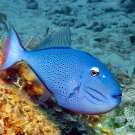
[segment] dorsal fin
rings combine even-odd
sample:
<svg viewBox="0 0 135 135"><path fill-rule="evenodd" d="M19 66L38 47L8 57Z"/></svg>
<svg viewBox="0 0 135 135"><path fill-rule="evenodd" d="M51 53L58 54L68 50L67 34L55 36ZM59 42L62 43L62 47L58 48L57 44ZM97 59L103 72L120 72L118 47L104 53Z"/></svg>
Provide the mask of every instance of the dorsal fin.
<svg viewBox="0 0 135 135"><path fill-rule="evenodd" d="M38 50L50 48L55 47L70 47L71 43L71 35L69 26L66 26L66 27L57 32L54 33L46 37L44 41L39 45L32 50Z"/></svg>

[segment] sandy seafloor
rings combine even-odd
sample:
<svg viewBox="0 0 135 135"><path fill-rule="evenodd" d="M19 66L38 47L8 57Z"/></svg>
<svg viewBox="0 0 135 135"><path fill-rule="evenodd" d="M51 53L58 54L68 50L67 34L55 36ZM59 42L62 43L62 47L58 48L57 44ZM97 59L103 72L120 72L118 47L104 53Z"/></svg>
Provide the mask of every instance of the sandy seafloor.
<svg viewBox="0 0 135 135"><path fill-rule="evenodd" d="M91 54L97 58L105 64L109 64L112 72L114 74L122 72L128 71L129 76L131 76L133 72L135 65L135 41L131 42L130 38L131 36L135 37L135 10L132 12L128 12L126 8L130 8L124 3L130 4L134 4L129 0L125 1L115 0L58 0L37 0L38 5L38 9L28 9L26 5L31 0L0 0L0 12L7 15L7 21L5 21L9 27L9 24L13 25L16 30L21 38L23 45L27 43L31 36L43 38L45 34L48 27L57 31L63 27L68 24L71 29L71 34L72 42L71 47L86 51ZM0 37L6 37L7 35L6 29L3 34L3 23L0 22Z"/></svg>

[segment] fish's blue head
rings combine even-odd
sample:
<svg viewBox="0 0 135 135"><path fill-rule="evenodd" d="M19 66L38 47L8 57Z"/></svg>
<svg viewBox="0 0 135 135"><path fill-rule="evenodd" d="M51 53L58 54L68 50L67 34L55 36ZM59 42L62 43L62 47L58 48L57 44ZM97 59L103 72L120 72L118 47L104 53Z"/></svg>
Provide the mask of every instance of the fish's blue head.
<svg viewBox="0 0 135 135"><path fill-rule="evenodd" d="M75 93L70 96L69 103L73 111L84 114L100 114L108 112L112 110L120 104L122 94L120 89L115 79L112 74L104 64L103 64L95 58L93 56L86 54L86 59L84 59L84 68L81 74L81 76L80 83L78 88L76 88Z"/></svg>

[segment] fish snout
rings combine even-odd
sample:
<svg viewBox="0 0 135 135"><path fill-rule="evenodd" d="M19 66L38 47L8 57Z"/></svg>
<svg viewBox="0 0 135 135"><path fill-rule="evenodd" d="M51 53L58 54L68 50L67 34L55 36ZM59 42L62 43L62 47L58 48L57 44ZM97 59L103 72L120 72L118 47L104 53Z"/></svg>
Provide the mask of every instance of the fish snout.
<svg viewBox="0 0 135 135"><path fill-rule="evenodd" d="M112 90L111 96L113 100L114 100L119 104L121 102L122 96L122 92L118 85L116 84Z"/></svg>

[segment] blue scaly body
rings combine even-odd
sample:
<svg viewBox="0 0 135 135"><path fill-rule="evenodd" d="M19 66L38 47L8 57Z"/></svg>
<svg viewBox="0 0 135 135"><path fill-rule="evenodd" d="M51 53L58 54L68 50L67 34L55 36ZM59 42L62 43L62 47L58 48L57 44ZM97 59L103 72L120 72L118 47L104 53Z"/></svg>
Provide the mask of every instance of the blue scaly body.
<svg viewBox="0 0 135 135"><path fill-rule="evenodd" d="M121 92L113 76L109 70L98 60L89 54L82 51L70 48L69 29L65 28L64 30L57 33L53 36L47 37L43 43L37 48L33 51L26 51L22 46L19 38L15 30L11 26L10 35L4 48L3 52L3 61L2 66L0 69L3 70L11 66L17 62L22 60L28 63L37 76L43 83L47 88L48 93L44 93L47 94L46 99L41 99L44 101L49 97L49 93L52 93L60 105L70 110L78 113L87 114L98 114L105 113L113 109L118 106L121 101ZM48 47L42 47L46 45ZM65 34L67 36L62 36Z"/></svg>

